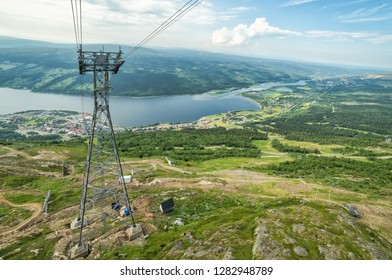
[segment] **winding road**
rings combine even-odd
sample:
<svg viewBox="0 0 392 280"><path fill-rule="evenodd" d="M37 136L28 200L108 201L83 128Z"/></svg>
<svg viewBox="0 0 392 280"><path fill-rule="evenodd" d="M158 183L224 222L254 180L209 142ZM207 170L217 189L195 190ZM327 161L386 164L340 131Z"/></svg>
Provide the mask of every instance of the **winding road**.
<svg viewBox="0 0 392 280"><path fill-rule="evenodd" d="M33 210L34 212L31 217L30 217L22 222L16 226L7 231L3 232L0 233L0 235L5 235L10 233L14 231L17 231L21 229L27 225L36 218L42 213L42 205L39 203L37 203L15 204L6 199L0 193L0 203L5 204L12 207L20 208L24 208L29 210Z"/></svg>

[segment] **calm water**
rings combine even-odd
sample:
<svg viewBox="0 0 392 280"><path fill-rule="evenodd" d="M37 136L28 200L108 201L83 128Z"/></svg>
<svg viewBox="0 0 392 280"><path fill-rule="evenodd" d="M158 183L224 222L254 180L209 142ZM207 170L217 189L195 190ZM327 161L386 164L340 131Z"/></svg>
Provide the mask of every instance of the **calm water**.
<svg viewBox="0 0 392 280"><path fill-rule="evenodd" d="M214 96L207 94L154 97L137 98L113 96L110 97L110 107L112 118L114 125L118 125L130 127L136 127L161 122L187 122L194 121L204 116L236 110L255 110L260 109L258 105L252 101L239 95L241 93L254 90L265 90L276 86L293 85L297 85L303 82L292 84L267 83L226 93L218 96ZM0 114L6 114L29 110L67 110L92 113L93 109L93 99L90 97L85 97L55 94L33 93L28 90L17 90L6 88L0 88Z"/></svg>
<svg viewBox="0 0 392 280"><path fill-rule="evenodd" d="M110 107L112 118L114 125L118 125L130 127L142 126L159 122L187 122L196 120L204 116L236 110L256 110L260 107L250 100L233 94L227 94L220 96L211 96L207 94L173 96L137 98L112 96L110 98ZM17 90L6 88L0 88L0 114L6 114L29 110L68 110L92 113L93 107L93 99L90 97L85 97L55 94L33 93L28 90Z"/></svg>

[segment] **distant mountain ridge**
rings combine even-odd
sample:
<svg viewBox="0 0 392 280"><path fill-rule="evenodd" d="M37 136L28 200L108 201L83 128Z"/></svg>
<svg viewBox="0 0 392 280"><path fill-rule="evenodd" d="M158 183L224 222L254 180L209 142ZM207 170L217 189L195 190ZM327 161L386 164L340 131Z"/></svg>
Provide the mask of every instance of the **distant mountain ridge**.
<svg viewBox="0 0 392 280"><path fill-rule="evenodd" d="M347 69L322 65L237 56L196 51L173 49L152 49L142 48L129 58L118 73L112 78L113 95L132 96L148 96L194 94L198 94L214 90L248 87L255 84L270 82L294 82L315 77L324 77L340 75L356 75L380 73L380 71L373 70ZM91 92L91 75L85 75L81 81L78 70L76 47L71 44L58 44L0 36L0 87L23 88L38 92L44 92L74 94L87 94ZM100 49L103 45L86 45L85 49ZM105 50L118 50L118 46L110 45L105 45ZM132 48L124 45L122 49L125 54Z"/></svg>
<svg viewBox="0 0 392 280"><path fill-rule="evenodd" d="M17 48L24 47L22 48L31 47L66 47L75 46L71 44L50 43L52 42L41 41L26 39L22 39L13 37L5 36L0 36L0 48Z"/></svg>

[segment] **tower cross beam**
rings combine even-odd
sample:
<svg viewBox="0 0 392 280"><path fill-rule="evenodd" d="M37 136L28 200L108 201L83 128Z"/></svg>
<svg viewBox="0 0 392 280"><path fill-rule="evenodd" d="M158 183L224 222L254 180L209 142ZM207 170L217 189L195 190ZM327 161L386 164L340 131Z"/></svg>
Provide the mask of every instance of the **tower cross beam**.
<svg viewBox="0 0 392 280"><path fill-rule="evenodd" d="M79 72L82 76L88 72L110 72L116 74L124 63L122 59L122 52L120 48L118 52L93 51L84 51L81 49L78 51L79 55L78 59L79 63Z"/></svg>

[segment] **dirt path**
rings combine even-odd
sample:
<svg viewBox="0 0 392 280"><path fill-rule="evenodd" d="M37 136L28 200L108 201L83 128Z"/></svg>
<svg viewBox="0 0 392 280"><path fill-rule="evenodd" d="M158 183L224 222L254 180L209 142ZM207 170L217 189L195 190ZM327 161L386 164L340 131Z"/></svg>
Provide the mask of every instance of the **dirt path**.
<svg viewBox="0 0 392 280"><path fill-rule="evenodd" d="M186 170L176 167L167 165L161 160L155 159L157 160L151 159L152 160L148 159L149 160L130 161L123 162L123 166L125 164L133 165L131 164L150 164L153 168L154 170L158 168L159 167L165 170L178 172L181 173L189 174L190 172Z"/></svg>
<svg viewBox="0 0 392 280"><path fill-rule="evenodd" d="M30 210L33 210L34 212L31 217L30 217L13 228L5 232L0 233L0 235L5 235L11 233L11 232L20 230L36 218L42 213L42 205L39 203L33 203L19 204L15 204L6 199L0 194L0 203L2 203L12 207L23 208Z"/></svg>
<svg viewBox="0 0 392 280"><path fill-rule="evenodd" d="M18 151L9 147L1 145L0 148L10 151L12 155L18 155L30 160L34 159L33 158L33 157L26 153L21 151ZM10 153L5 154L7 155Z"/></svg>

